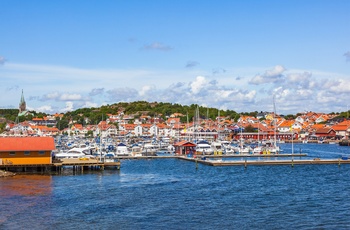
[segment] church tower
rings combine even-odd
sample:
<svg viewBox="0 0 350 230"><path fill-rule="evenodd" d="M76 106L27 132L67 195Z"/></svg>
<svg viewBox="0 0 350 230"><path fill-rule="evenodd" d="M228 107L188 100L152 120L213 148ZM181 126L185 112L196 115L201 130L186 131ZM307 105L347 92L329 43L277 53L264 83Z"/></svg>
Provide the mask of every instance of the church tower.
<svg viewBox="0 0 350 230"><path fill-rule="evenodd" d="M26 103L24 99L23 89L22 88L22 92L21 99L19 105L19 114L18 114L19 116L24 115L25 115L26 111L27 113L26 108Z"/></svg>

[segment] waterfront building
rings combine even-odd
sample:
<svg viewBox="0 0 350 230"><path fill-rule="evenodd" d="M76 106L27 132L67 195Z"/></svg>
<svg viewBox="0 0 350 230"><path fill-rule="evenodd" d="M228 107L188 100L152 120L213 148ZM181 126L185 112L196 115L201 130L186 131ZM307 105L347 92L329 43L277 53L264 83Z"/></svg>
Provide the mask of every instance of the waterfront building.
<svg viewBox="0 0 350 230"><path fill-rule="evenodd" d="M52 164L52 159L51 154L55 147L54 139L51 137L4 137L0 139L0 165L4 164L9 165L23 165L46 164Z"/></svg>
<svg viewBox="0 0 350 230"><path fill-rule="evenodd" d="M181 155L188 154L195 154L195 150L196 144L193 143L188 141L182 141L178 142L173 145L175 149L175 154Z"/></svg>

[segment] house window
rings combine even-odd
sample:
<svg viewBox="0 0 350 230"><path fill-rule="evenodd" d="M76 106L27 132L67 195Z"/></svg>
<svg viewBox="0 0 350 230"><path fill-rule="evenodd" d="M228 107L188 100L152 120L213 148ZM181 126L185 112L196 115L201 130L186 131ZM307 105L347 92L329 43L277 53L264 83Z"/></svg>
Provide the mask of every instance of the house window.
<svg viewBox="0 0 350 230"><path fill-rule="evenodd" d="M30 152L29 151L25 151L24 154L25 155L30 155Z"/></svg>
<svg viewBox="0 0 350 230"><path fill-rule="evenodd" d="M15 154L15 152L10 152L9 155L14 156Z"/></svg>
<svg viewBox="0 0 350 230"><path fill-rule="evenodd" d="M45 151L39 151L39 155L44 155L45 153Z"/></svg>

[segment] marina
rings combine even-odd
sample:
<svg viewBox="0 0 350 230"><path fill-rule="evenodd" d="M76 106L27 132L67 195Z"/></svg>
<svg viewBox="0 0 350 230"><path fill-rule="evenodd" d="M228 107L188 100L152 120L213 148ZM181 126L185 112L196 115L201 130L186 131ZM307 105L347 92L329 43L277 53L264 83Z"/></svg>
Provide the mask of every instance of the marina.
<svg viewBox="0 0 350 230"><path fill-rule="evenodd" d="M294 156L294 162L308 161L307 164L296 164L292 167L291 161L278 165L270 163L263 166L250 164L244 167L244 158L249 162L255 157L237 157L233 158L201 156L197 158L167 154L156 156L128 157L120 158L121 166L120 170L75 170L70 166L65 167L61 174L18 174L14 176L0 179L0 214L0 229L20 229L24 227L34 229L49 229L53 226L58 229L71 229L88 228L109 229L113 226L122 229L232 229L232 225L236 229L349 229L350 221L346 218L350 205L347 201L350 193L349 184L350 165L342 157L350 157L350 149L345 146L312 144L299 144L293 147L302 148L304 155ZM238 161L238 165L234 166L217 165L213 167L207 163L216 162L220 159L224 162ZM281 161L288 156L259 157L261 161ZM292 145L287 143L280 146L286 152L290 152ZM76 159L70 159L71 163L75 163ZM340 166L336 163L340 158ZM202 157L207 158L201 162Z"/></svg>

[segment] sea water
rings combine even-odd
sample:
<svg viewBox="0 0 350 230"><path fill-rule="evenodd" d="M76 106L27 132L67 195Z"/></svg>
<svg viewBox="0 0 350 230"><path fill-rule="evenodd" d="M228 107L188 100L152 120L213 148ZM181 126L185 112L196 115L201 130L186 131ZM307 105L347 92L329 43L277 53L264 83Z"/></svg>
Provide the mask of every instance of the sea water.
<svg viewBox="0 0 350 230"><path fill-rule="evenodd" d="M217 167L200 165L196 168L195 163L176 159L122 160L121 170L87 171L76 173L69 169L65 169L62 175L18 175L14 177L0 178L0 229L350 229L350 165L309 165L279 166L239 166ZM297 150L302 149L309 157L334 158L350 155L350 148L336 145L320 144L300 144L292 146ZM282 148L287 154L292 150L291 144L282 144Z"/></svg>

